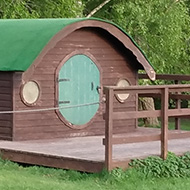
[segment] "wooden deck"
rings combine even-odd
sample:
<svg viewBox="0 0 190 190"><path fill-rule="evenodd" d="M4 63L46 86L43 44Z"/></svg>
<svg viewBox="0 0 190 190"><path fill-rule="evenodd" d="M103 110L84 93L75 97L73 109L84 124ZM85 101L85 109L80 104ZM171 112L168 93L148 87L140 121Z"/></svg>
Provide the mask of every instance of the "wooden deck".
<svg viewBox="0 0 190 190"><path fill-rule="evenodd" d="M65 139L61 139L45 140L10 142L12 141L0 141L0 152L2 157L9 160L23 163L53 167L67 169L72 169L80 171L93 172L99 172L104 168L105 164L105 148L102 142L103 136L93 136L91 137L80 137ZM160 141L154 141L150 142L130 143L125 144L117 145L113 145L113 166L116 167L127 168L129 160L136 158L145 158L149 156L161 154ZM168 146L170 151L175 153L179 155L184 153L190 150L190 132L184 131L179 131L169 131L169 142ZM140 140L142 136L147 136L152 137L160 135L160 129L143 128L139 128L133 133L125 134L125 138L127 135L130 139L133 137L137 139L139 136ZM181 138L183 139L172 139L175 138Z"/></svg>

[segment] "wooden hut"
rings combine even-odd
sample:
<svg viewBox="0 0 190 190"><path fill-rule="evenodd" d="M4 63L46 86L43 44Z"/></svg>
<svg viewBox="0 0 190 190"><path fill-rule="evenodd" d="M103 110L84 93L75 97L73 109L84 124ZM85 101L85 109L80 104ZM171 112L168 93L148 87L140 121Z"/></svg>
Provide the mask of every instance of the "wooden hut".
<svg viewBox="0 0 190 190"><path fill-rule="evenodd" d="M139 69L144 69L151 79L155 79L155 72L147 59L141 50L128 34L116 25L106 21L93 18L88 19L82 18L80 19L40 19L0 20L0 139L9 140L27 140L57 138L104 134L104 127L105 123L103 118L105 97L103 97L103 86L108 85L120 86L137 85L138 76L137 74ZM128 110L135 111L137 108L137 98L135 95L121 94L117 94L114 101L116 111ZM136 125L136 119L121 120L114 123L114 133L126 133L135 129Z"/></svg>

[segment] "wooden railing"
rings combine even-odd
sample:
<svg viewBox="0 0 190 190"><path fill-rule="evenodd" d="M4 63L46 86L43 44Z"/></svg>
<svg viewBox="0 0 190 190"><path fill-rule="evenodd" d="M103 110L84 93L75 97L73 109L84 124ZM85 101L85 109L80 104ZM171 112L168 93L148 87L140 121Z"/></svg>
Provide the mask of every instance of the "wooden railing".
<svg viewBox="0 0 190 190"><path fill-rule="evenodd" d="M190 75L186 75L172 74L156 74L156 80L159 80L172 81L176 84L180 84L184 81L190 81ZM188 96L183 95L182 97L182 95L176 96L175 94L175 98L176 108L181 108L181 100L186 99L186 100L188 99L189 101ZM175 117L175 129L178 130L181 128L181 124L180 119L179 117ZM146 74L138 74L138 78L141 79L149 79L149 76ZM174 100L174 95L173 98Z"/></svg>
<svg viewBox="0 0 190 190"><path fill-rule="evenodd" d="M131 142L152 141L161 140L161 158L166 159L168 151L168 117L173 117L190 116L190 109L184 108L168 109L168 103L169 97L177 98L178 96L188 99L190 99L190 95L184 96L180 94L175 94L177 93L186 92L190 92L190 85L156 85L154 86L132 86L125 88L121 88L113 86L108 86L104 87L104 93L106 97L106 108L104 117L105 119L105 139L103 139L103 143L105 146L105 166L108 171L112 170L113 166L112 153L113 145L119 144L123 144ZM113 137L113 121L115 120L145 118L147 117L161 117L161 134L158 136L150 136L134 138L134 137L130 138L122 137ZM156 95L161 98L161 110L149 111L138 111L114 112L113 101L114 103L114 96L117 94L126 94L126 93L144 96L149 96Z"/></svg>
<svg viewBox="0 0 190 190"><path fill-rule="evenodd" d="M176 81L190 81L190 75L184 75L168 74L156 74L156 80L163 80L174 81L175 83L175 80L177 84L178 82ZM138 74L138 78L141 79L150 79L147 74Z"/></svg>

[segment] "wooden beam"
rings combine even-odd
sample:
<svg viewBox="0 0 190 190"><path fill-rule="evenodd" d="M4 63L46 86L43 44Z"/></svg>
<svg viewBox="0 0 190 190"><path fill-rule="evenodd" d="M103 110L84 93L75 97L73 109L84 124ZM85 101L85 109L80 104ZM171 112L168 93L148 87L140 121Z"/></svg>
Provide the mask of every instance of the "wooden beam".
<svg viewBox="0 0 190 190"><path fill-rule="evenodd" d="M168 95L169 91L168 93L168 88L164 88L166 89L163 89L161 96L161 156L164 160L165 159L167 158L168 148Z"/></svg>
<svg viewBox="0 0 190 190"><path fill-rule="evenodd" d="M50 155L47 155L38 153L21 151L8 149L0 149L0 151L2 158L8 160L16 162L29 164L36 165L51 167L59 168L64 169L70 169L80 171L93 173L96 172L101 172L104 168L104 163L102 162L93 161L78 159L66 157Z"/></svg>
<svg viewBox="0 0 190 190"><path fill-rule="evenodd" d="M132 119L138 118L155 117L161 117L161 110L156 110L152 111L152 110L150 111L134 111L118 112L114 112L113 115L113 120ZM183 108L179 109L169 109L167 115L168 113L168 117L177 117L190 116L190 108Z"/></svg>
<svg viewBox="0 0 190 190"><path fill-rule="evenodd" d="M159 110L152 110L150 111L134 111L118 112L114 112L113 115L113 120L131 119L140 118L155 117L160 117L161 115L161 111Z"/></svg>
<svg viewBox="0 0 190 190"><path fill-rule="evenodd" d="M182 108L180 109L169 109L168 112L168 116L171 117L175 117L173 116L179 117L186 116L190 116L190 108Z"/></svg>
<svg viewBox="0 0 190 190"><path fill-rule="evenodd" d="M105 166L108 171L111 171L112 169L112 144L113 126L113 95L114 97L113 89L105 89L106 100L106 104L105 127Z"/></svg>
<svg viewBox="0 0 190 190"><path fill-rule="evenodd" d="M112 139L112 143L113 145L124 144L133 143L146 142L157 141L161 140L161 135L157 134L158 135L150 135L140 136L124 137L115 137ZM190 131L183 131L179 133L179 132L176 133L172 132L168 134L168 140L174 139L189 138L190 138ZM103 139L103 145L105 145L105 139Z"/></svg>
<svg viewBox="0 0 190 190"><path fill-rule="evenodd" d="M114 90L114 93L118 93L120 94L128 92L131 93L138 93L142 94L147 93L161 93L161 90L165 88L168 88L169 90L169 92L189 92L190 90L190 84L177 84L175 85L152 85L148 86L142 85L137 85L126 87L109 86L105 86L104 89L110 89L110 88Z"/></svg>
<svg viewBox="0 0 190 190"><path fill-rule="evenodd" d="M179 129L177 133L169 133L168 138L169 140L174 139L190 138L190 131L181 131L181 133L178 132L180 131Z"/></svg>
<svg viewBox="0 0 190 190"><path fill-rule="evenodd" d="M190 75L183 75L169 74L156 74L156 80L171 80L175 81L173 80L186 81L190 81ZM149 79L149 76L146 74L138 74L138 78L141 79Z"/></svg>
<svg viewBox="0 0 190 190"><path fill-rule="evenodd" d="M169 96L171 99L175 99L179 101L180 104L181 101L179 100L190 100L190 95L184 94L169 94ZM180 109L180 106L179 107Z"/></svg>
<svg viewBox="0 0 190 190"><path fill-rule="evenodd" d="M190 95L184 94L171 94L170 92L169 97L169 98L177 100L190 100ZM148 97L159 98L162 96L160 94L152 93L147 93L141 94L141 93L137 95L140 97Z"/></svg>
<svg viewBox="0 0 190 190"><path fill-rule="evenodd" d="M181 121L180 123L180 119L181 118L177 117L175 119L175 129L178 130L180 129L181 125L180 126ZM175 101L176 105L176 109L180 109L181 107L181 99L177 99L176 97ZM180 84L180 81L179 80L175 80L175 84ZM176 92L176 96L177 94L179 98L180 94L179 92L178 92Z"/></svg>
<svg viewBox="0 0 190 190"><path fill-rule="evenodd" d="M157 95L161 94L161 89L155 89L157 88L153 89L145 89L147 88L143 89L124 89L120 88L119 90L114 89L114 94L127 94L125 93L133 94L139 94L137 93L144 94L151 94L149 93L159 94Z"/></svg>

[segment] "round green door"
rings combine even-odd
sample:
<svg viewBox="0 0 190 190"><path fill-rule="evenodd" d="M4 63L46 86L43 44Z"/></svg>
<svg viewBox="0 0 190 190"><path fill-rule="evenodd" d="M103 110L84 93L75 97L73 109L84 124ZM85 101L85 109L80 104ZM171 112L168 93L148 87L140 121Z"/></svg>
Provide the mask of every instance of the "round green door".
<svg viewBox="0 0 190 190"><path fill-rule="evenodd" d="M65 119L69 123L73 125L83 125L89 122L93 118L97 111L99 107L99 95L98 88L100 85L100 74L99 70L94 62L87 56L82 54L80 55L74 55L64 63L59 72L59 80L58 78L59 86L59 91L58 95L59 101L59 105L60 109L59 110L61 114Z"/></svg>

